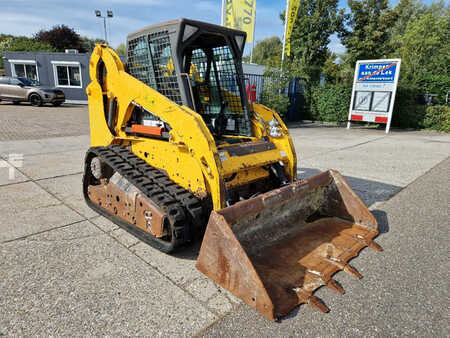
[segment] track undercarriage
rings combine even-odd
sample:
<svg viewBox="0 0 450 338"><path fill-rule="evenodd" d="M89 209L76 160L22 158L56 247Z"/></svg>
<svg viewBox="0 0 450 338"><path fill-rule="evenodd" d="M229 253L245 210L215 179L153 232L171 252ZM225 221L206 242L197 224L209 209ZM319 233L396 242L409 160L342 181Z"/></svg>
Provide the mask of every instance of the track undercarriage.
<svg viewBox="0 0 450 338"><path fill-rule="evenodd" d="M87 152L85 160L85 170L83 180L83 191L86 202L93 209L157 249L168 253L192 239L193 232L198 233L198 227L205 223L202 203L192 194L170 180L164 172L149 165L144 161L133 154L127 148L120 146L109 146L107 147L93 147Z"/></svg>

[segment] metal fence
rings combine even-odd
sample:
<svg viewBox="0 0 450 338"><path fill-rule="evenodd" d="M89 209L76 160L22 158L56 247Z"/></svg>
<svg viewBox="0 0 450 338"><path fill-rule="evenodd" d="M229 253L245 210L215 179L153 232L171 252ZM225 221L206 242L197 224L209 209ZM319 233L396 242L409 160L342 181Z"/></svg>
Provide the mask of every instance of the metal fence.
<svg viewBox="0 0 450 338"><path fill-rule="evenodd" d="M256 103L262 103L262 96L264 85L264 81L265 77L263 75L249 74L244 74L245 82L245 86L249 85L251 86L254 84L256 88Z"/></svg>
<svg viewBox="0 0 450 338"><path fill-rule="evenodd" d="M290 103L288 110L285 112L279 112L286 116L287 119L293 121L302 119L302 114L304 107L305 100L304 99L305 83L303 79L296 77L294 77L292 81L287 85L283 92L289 97ZM271 79L263 75L249 74L244 74L245 82L245 86L249 85L251 86L254 84L256 88L256 103L263 103L263 92L265 83L269 83Z"/></svg>

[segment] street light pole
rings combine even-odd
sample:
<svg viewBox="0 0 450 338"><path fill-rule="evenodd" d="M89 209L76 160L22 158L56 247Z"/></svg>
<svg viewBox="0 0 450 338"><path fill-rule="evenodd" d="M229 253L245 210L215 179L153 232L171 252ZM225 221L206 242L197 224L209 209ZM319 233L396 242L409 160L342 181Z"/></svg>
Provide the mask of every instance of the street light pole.
<svg viewBox="0 0 450 338"><path fill-rule="evenodd" d="M104 29L105 41L108 45L107 32L106 21L106 17L103 17L104 25Z"/></svg>
<svg viewBox="0 0 450 338"><path fill-rule="evenodd" d="M111 10L107 10L107 15L103 17L100 10L95 10L95 13L96 17L103 18L104 24L104 29L105 41L108 45L107 30L107 25L106 20L107 18L111 18L113 17L113 13Z"/></svg>

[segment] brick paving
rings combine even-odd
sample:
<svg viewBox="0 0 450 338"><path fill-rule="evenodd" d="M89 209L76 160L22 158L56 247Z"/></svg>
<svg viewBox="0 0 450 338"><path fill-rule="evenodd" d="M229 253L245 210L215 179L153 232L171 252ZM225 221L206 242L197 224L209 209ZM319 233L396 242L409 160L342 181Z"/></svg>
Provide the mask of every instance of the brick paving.
<svg viewBox="0 0 450 338"><path fill-rule="evenodd" d="M41 107L34 107L26 103L22 103L18 106L8 102L0 102L0 141L29 140L53 137L86 135L89 131L89 124L88 109L87 105L63 105L59 107L54 107L49 105L45 105Z"/></svg>

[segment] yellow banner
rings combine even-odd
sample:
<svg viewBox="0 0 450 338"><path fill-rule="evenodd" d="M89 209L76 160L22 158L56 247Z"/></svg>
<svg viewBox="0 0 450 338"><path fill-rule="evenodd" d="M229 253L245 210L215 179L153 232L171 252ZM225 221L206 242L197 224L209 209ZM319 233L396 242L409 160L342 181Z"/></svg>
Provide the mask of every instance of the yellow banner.
<svg viewBox="0 0 450 338"><path fill-rule="evenodd" d="M288 57L290 54L290 39L295 21L297 17L299 7L300 3L300 0L290 0L289 2L288 17L286 30L285 43L285 53Z"/></svg>
<svg viewBox="0 0 450 338"><path fill-rule="evenodd" d="M256 0L224 0L223 9L223 20L222 25L226 27L244 31L247 33L247 37L246 42L253 42L253 36L255 20L255 14Z"/></svg>

